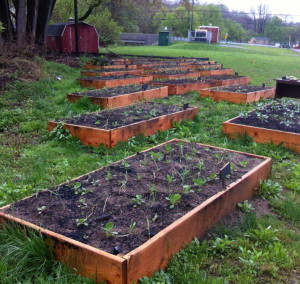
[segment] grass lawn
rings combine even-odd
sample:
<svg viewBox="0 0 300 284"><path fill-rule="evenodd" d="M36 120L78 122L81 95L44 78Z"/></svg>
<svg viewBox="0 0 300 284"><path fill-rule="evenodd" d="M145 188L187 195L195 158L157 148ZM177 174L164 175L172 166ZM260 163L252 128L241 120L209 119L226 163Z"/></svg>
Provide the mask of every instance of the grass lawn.
<svg viewBox="0 0 300 284"><path fill-rule="evenodd" d="M144 278L140 283L297 283L300 279L300 156L282 147L269 144L258 144L248 137L231 140L222 134L221 129L222 122L254 108L261 103L236 105L225 102L215 102L209 99L200 99L196 92L183 96L173 96L162 102L182 104L188 102L194 106L198 106L200 111L196 119L178 125L174 128L149 137L139 136L112 149L101 147L94 148L84 146L77 140L61 133L57 132L50 136L47 130L47 121L97 110L96 106L84 99L72 104L67 102L66 94L81 89L77 80L81 71L55 62L39 61L44 71L43 77L37 82L18 82L11 85L5 94L0 94L0 205L3 206L44 189L66 181L137 152L173 138L178 138L271 157L273 158L273 167L270 179L261 185L259 192L260 197L254 202L241 204L241 209L234 213L239 216L239 221L232 226L227 222L222 222L213 228L205 239L193 241L189 246L174 257L165 271L158 272L152 279ZM251 76L253 84L275 85L274 79L286 75L300 76L300 55L289 50L261 47L232 48L194 43L183 43L179 42L166 47L151 46L143 47L112 47L108 50L122 54L167 56L206 57L224 64L224 67L232 68L241 75ZM94 283L91 281L77 276L53 259L49 248L34 233L25 238L17 229L9 227L0 231L0 283ZM262 206L269 209L265 212L251 206ZM58 75L62 80L55 80Z"/></svg>

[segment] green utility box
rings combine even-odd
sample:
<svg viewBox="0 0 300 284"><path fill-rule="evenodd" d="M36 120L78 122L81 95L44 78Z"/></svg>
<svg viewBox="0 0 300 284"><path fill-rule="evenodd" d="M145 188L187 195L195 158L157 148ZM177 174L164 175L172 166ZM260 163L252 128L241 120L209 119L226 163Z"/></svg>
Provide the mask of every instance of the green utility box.
<svg viewBox="0 0 300 284"><path fill-rule="evenodd" d="M158 45L161 46L169 46L167 45L171 44L171 35L170 31L160 31L159 34Z"/></svg>

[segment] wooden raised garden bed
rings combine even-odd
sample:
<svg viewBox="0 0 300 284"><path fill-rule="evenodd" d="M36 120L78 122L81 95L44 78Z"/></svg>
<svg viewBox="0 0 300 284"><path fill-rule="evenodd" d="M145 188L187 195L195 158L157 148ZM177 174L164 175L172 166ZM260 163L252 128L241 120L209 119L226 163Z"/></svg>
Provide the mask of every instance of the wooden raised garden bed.
<svg viewBox="0 0 300 284"><path fill-rule="evenodd" d="M112 68L119 69L128 67L130 69L137 69L137 66L132 64L128 65L127 64L117 65L98 66L98 65L87 64L82 67L85 69L114 69Z"/></svg>
<svg viewBox="0 0 300 284"><path fill-rule="evenodd" d="M153 76L153 79L156 80L158 79L163 80L169 79L169 80L177 78L181 78L186 77L192 78L199 77L200 75L200 71L195 71L194 69L192 70L178 70L162 71L150 73L147 73L152 76Z"/></svg>
<svg viewBox="0 0 300 284"><path fill-rule="evenodd" d="M130 75L124 74L126 75L118 75L110 76L96 77L82 78L78 79L82 87L92 87L98 89L106 87L111 87L127 85L132 84L136 84L147 83L151 81L153 79L151 75L140 76L138 75Z"/></svg>
<svg viewBox="0 0 300 284"><path fill-rule="evenodd" d="M52 246L55 258L73 269L78 273L96 280L116 284L132 284L145 275L149 276L159 269L165 268L172 255L177 252L196 237L200 238L206 231L222 218L236 208L236 204L252 197L261 180L268 178L271 166L271 158L249 154L188 142L173 140L127 158L79 177L48 190L42 191L30 197L2 208L0 212L1 222L12 222L40 231ZM219 178L219 171L227 163L231 163L232 173L223 185Z"/></svg>
<svg viewBox="0 0 300 284"><path fill-rule="evenodd" d="M274 102L257 109L245 115L236 117L225 122L223 122L222 130L231 137L234 138L240 135L244 135L246 134L253 137L254 141L262 143L267 143L282 144L286 147L300 153L300 125L299 121L300 113L300 106L299 102L295 102L287 101L289 102L274 101Z"/></svg>
<svg viewBox="0 0 300 284"><path fill-rule="evenodd" d="M168 87L164 86L144 85L127 85L111 88L105 88L97 90L94 90L78 93L67 94L68 101L73 102L79 100L84 97L89 97L92 102L93 103L98 105L102 108L112 108L124 106L129 105L136 102L161 98L168 96Z"/></svg>
<svg viewBox="0 0 300 284"><path fill-rule="evenodd" d="M212 75L232 75L234 71L233 69L216 69L213 67L214 69L200 70L197 68L198 73L199 71L199 76Z"/></svg>
<svg viewBox="0 0 300 284"><path fill-rule="evenodd" d="M237 85L241 84L245 85L250 83L250 79L251 80L249 76L228 75L227 75L210 75L212 76L208 76L205 78L211 82L213 87L218 86Z"/></svg>
<svg viewBox="0 0 300 284"><path fill-rule="evenodd" d="M136 104L119 108L110 109L95 113L87 114L73 118L57 121L50 121L48 124L49 131L53 130L59 123L63 123L65 129L68 129L73 136L77 136L85 145L99 146L101 143L109 147L113 147L119 142L125 142L131 137L141 134L147 135L151 135L157 132L171 128L173 123L182 120L193 119L198 113L198 108L194 107L173 105L168 105L160 103L148 102L141 104Z"/></svg>
<svg viewBox="0 0 300 284"><path fill-rule="evenodd" d="M86 71L88 70L82 71L81 72L81 76L92 77L102 76L119 75L130 74L135 75L139 75L143 74L143 70L141 69L96 69L92 71Z"/></svg>
<svg viewBox="0 0 300 284"><path fill-rule="evenodd" d="M231 85L229 86L217 87L205 89L201 90L200 97L209 97L214 100L217 101L225 100L226 101L239 104L240 103L247 103L258 102L262 98L270 98L274 97L275 92L275 88L271 87L256 86L250 85Z"/></svg>
<svg viewBox="0 0 300 284"><path fill-rule="evenodd" d="M190 91L199 91L203 89L208 88L212 86L212 82L207 80L206 81L204 77L199 77L201 78L181 78L177 79L160 81L155 81L151 83L158 86L168 86L168 94L171 95L179 95L184 94Z"/></svg>

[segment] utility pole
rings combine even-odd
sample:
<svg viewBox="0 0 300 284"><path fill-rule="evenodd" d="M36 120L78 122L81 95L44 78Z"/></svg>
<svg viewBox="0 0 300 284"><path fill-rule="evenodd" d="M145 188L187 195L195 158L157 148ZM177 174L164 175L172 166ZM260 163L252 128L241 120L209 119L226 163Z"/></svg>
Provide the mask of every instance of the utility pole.
<svg viewBox="0 0 300 284"><path fill-rule="evenodd" d="M194 0L192 0L192 10L190 16L190 31L192 31L193 27L193 16L194 4Z"/></svg>
<svg viewBox="0 0 300 284"><path fill-rule="evenodd" d="M79 42L78 25L78 9L77 0L74 0L74 9L75 25L75 43L76 53L76 57L79 57Z"/></svg>

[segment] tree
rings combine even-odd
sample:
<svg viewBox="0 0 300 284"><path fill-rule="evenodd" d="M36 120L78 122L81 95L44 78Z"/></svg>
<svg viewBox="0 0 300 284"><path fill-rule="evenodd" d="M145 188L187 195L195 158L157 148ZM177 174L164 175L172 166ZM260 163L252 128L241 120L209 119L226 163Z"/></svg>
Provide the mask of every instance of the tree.
<svg viewBox="0 0 300 284"><path fill-rule="evenodd" d="M25 44L28 37L29 41L34 40L36 43L43 44L46 36L45 32L48 26L49 20L55 4L56 0L45 0L41 1L37 0L17 0L13 1L5 0L0 0L0 20L3 24L4 28L3 36L4 40L14 40L20 45ZM15 27L14 27L13 23L15 23Z"/></svg>
<svg viewBox="0 0 300 284"><path fill-rule="evenodd" d="M121 27L112 19L110 11L106 8L102 13L98 13L95 15L91 15L89 18L90 23L92 23L96 28L99 34L99 43L105 46L113 43L117 40L119 39L120 32L122 31L122 27Z"/></svg>
<svg viewBox="0 0 300 284"><path fill-rule="evenodd" d="M53 12L57 0L0 0L0 20L3 24L4 28L3 37L5 41L14 40L20 45L27 43L35 43L42 46L44 45L46 37L46 32L49 24L50 18ZM80 18L81 21L87 18L93 11L96 8L106 0L87 0L83 2L82 0L84 8ZM72 12L74 8L74 2L73 1ZM66 1L70 4L71 0ZM63 1L57 1L61 3Z"/></svg>
<svg viewBox="0 0 300 284"><path fill-rule="evenodd" d="M271 20L266 26L265 30L265 34L271 41L276 42L281 42L283 41L284 33L283 23L281 19L278 17L276 16L271 19Z"/></svg>

